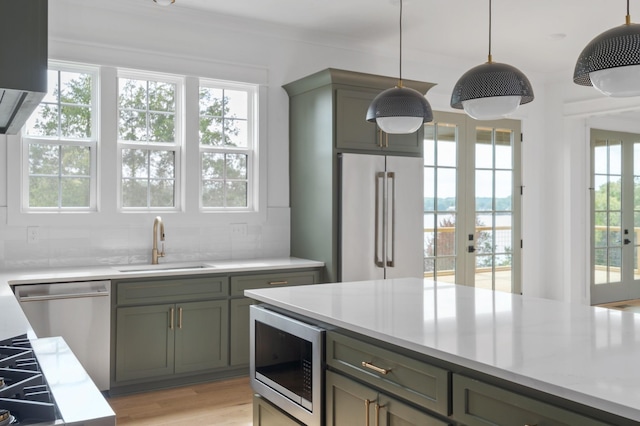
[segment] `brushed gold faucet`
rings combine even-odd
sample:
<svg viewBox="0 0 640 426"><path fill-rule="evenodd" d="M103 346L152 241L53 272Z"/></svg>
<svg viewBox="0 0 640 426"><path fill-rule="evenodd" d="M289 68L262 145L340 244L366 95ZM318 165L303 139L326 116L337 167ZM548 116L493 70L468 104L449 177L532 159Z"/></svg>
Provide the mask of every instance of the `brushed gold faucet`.
<svg viewBox="0 0 640 426"><path fill-rule="evenodd" d="M153 228L153 237L152 260L152 264L158 264L158 257L165 257L164 246L165 235L164 230L164 225L161 217L157 216L154 221ZM162 249L159 253L158 248L158 228L159 226L160 237L160 241L162 241Z"/></svg>

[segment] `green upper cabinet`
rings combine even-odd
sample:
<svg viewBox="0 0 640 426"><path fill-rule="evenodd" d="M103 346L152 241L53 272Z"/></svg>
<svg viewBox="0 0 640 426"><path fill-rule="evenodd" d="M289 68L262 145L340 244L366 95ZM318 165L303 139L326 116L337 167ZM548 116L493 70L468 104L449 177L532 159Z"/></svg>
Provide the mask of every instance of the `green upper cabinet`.
<svg viewBox="0 0 640 426"><path fill-rule="evenodd" d="M365 120L367 110L372 101L381 91L377 90L362 89L358 90L336 89L336 147L340 150L359 150L372 151L387 154L394 154L398 155L415 154L422 155L422 147L423 131L422 127L416 132L409 134L388 134L384 132L374 123Z"/></svg>

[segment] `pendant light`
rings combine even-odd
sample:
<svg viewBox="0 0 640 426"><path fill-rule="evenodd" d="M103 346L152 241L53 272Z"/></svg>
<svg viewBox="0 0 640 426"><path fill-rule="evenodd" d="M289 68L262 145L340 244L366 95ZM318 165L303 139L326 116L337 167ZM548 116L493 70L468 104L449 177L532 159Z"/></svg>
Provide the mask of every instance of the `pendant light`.
<svg viewBox="0 0 640 426"><path fill-rule="evenodd" d="M631 23L629 11L629 0L627 0L627 11L625 24L606 31L593 39L583 50L576 63L573 80L577 84L585 86L593 86L607 96L619 97L640 96L640 24Z"/></svg>
<svg viewBox="0 0 640 426"><path fill-rule="evenodd" d="M516 111L519 105L531 102L534 98L533 90L527 77L519 70L511 65L493 62L491 51L491 0L489 0L489 38L488 61L471 69L462 75L454 87L450 104L452 108L463 109L471 117L478 120L490 120L504 117Z"/></svg>
<svg viewBox="0 0 640 426"><path fill-rule="evenodd" d="M163 6L167 6L175 3L175 0L152 0L159 5Z"/></svg>
<svg viewBox="0 0 640 426"><path fill-rule="evenodd" d="M402 0L400 0L400 36L399 81L397 86L383 91L374 98L368 109L366 116L366 120L370 122L376 122L379 127L385 132L391 134L408 134L417 131L423 123L433 121L433 112L425 96L416 90L407 87L403 87L402 78Z"/></svg>

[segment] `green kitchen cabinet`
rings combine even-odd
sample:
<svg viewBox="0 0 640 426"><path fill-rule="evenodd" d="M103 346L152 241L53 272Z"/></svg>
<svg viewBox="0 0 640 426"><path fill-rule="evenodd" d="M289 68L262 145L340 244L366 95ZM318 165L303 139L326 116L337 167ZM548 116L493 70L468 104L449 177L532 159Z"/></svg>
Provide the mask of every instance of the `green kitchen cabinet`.
<svg viewBox="0 0 640 426"><path fill-rule="evenodd" d="M277 408L265 399L259 395L254 395L253 402L253 426L305 426L301 423L300 423Z"/></svg>
<svg viewBox="0 0 640 426"><path fill-rule="evenodd" d="M377 89L368 90L364 89L353 90L338 88L336 92L336 149L341 150L352 150L365 151L365 153L379 153L401 155L417 155L422 156L423 148L423 131L422 127L416 132L409 134L388 134L383 131L374 123L364 120L369 106L375 97L381 92Z"/></svg>
<svg viewBox="0 0 640 426"><path fill-rule="evenodd" d="M240 366L249 364L249 329L250 325L249 306L257 302L244 296L244 291L250 289L266 288L280 286L287 286L317 284L321 279L321 271L317 269L297 271L287 271L268 273L259 273L231 276L230 291L231 296L230 305L231 326L230 333L230 366Z"/></svg>
<svg viewBox="0 0 640 426"><path fill-rule="evenodd" d="M228 358L228 307L226 299L205 301L145 306L125 307L117 308L116 355L116 370L115 381L120 382L169 376L168 375L201 371L226 366Z"/></svg>
<svg viewBox="0 0 640 426"><path fill-rule="evenodd" d="M582 415L569 410L498 387L458 374L453 374L453 418L468 426L500 426L523 425L556 426L604 426L609 424Z"/></svg>
<svg viewBox="0 0 640 426"><path fill-rule="evenodd" d="M451 424L432 415L425 411L419 410L403 402L375 389L333 372L327 371L325 376L326 390L326 401L325 418L327 426L355 425L382 426L446 426Z"/></svg>
<svg viewBox="0 0 640 426"><path fill-rule="evenodd" d="M365 121L366 111L372 99L382 91L397 85L397 79L368 74L335 69L327 69L292 82L283 86L289 96L289 148L291 255L325 262L324 279L327 283L341 281L339 260L340 234L339 210L340 180L340 154L353 153L422 157L423 129L409 135L388 135L380 131L375 123ZM404 85L425 94L434 84L404 79Z"/></svg>

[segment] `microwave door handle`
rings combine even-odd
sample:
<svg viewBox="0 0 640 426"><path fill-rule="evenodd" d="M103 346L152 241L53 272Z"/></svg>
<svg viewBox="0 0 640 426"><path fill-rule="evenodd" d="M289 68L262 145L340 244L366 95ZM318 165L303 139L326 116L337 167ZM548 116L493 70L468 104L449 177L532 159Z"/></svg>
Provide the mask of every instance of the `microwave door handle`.
<svg viewBox="0 0 640 426"><path fill-rule="evenodd" d="M387 184L390 189L387 192L388 195L387 200L387 231L389 234L386 240L386 266L390 267L394 267L395 263L395 220L396 216L395 212L396 204L396 192L395 183L396 181L394 172L387 172L388 179Z"/></svg>
<svg viewBox="0 0 640 426"><path fill-rule="evenodd" d="M374 232L374 262L376 266L381 268L384 267L384 254L383 245L381 240L384 229L381 232L381 221L383 221L383 211L384 196L381 197L380 191L385 187L380 185L381 180L384 185L385 177L385 172L379 172L375 174L375 194L374 219L375 223Z"/></svg>

